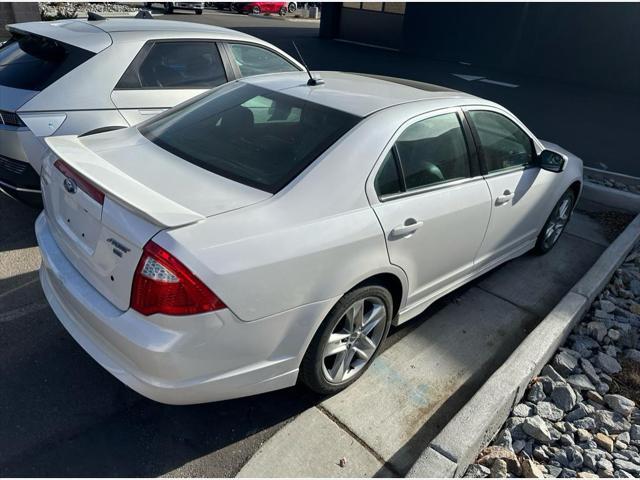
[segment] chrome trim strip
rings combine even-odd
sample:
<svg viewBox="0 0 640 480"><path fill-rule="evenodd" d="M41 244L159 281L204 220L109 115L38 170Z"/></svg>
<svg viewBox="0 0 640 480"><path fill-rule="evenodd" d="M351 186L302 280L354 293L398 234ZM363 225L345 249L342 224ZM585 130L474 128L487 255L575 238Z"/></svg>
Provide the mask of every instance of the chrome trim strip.
<svg viewBox="0 0 640 480"><path fill-rule="evenodd" d="M424 193L434 191L466 184L482 180L484 180L483 176L479 175L474 177L464 178L456 180L448 181L420 188L394 194L379 197L379 201L383 203L389 201L410 196L418 195Z"/></svg>

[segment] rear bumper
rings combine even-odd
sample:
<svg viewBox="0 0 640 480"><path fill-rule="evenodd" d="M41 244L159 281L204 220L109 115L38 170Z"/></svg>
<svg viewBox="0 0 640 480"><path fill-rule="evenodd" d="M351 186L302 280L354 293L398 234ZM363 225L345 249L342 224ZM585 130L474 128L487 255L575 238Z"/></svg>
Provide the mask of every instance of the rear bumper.
<svg viewBox="0 0 640 480"><path fill-rule="evenodd" d="M38 138L34 136L29 129L6 126L0 126L0 187L11 194L18 193L22 195L32 195L36 198L40 196L40 184L38 171L40 167L40 158L46 150L44 143Z"/></svg>
<svg viewBox="0 0 640 480"><path fill-rule="evenodd" d="M297 378L298 366L316 327L333 304L333 300L312 304L254 322L242 322L227 309L205 314L182 317L155 315L147 317L130 310L123 312L112 305L79 274L57 246L43 212L36 221L36 233L43 259L40 271L40 278L45 295L55 314L74 339L101 365L130 388L151 399L167 404L190 404L221 400L257 394L294 385Z"/></svg>

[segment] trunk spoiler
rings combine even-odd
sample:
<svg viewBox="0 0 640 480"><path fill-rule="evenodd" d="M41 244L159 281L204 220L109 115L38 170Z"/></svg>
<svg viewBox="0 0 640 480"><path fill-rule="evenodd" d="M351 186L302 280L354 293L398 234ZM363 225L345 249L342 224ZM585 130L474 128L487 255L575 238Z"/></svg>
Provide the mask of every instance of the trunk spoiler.
<svg viewBox="0 0 640 480"><path fill-rule="evenodd" d="M197 222L205 218L202 214L193 211L175 202L127 175L103 159L91 150L84 146L78 136L60 136L44 138L52 152L101 190L111 199L142 216L153 223L164 228L173 228Z"/></svg>

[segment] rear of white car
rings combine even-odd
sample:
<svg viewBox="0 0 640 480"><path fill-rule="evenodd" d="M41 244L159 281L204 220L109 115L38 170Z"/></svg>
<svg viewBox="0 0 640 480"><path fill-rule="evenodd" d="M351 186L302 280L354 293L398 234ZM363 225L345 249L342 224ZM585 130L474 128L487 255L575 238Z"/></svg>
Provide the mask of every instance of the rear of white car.
<svg viewBox="0 0 640 480"><path fill-rule="evenodd" d="M248 395L294 385L301 356L317 325L337 299L329 298L289 308L272 308L272 303L257 304L249 282L244 296L232 273L222 271L235 259L220 257L217 264L200 264L173 242L170 234L266 203L274 197L267 187L257 188L210 171L171 154L143 136L136 128L85 137L58 137L46 139L52 151L43 161L42 188L45 209L35 225L43 260L41 276L44 292L58 317L77 341L97 360L122 381L146 396L168 403L195 403ZM150 139L170 128L178 115L159 117L151 132L143 130ZM226 114L221 103L221 125L237 117L237 113ZM257 110L261 111L252 88L245 85ZM237 86L229 85L223 88L231 99ZM340 116L351 125L356 118L343 112ZM379 236L378 226L371 222L373 234ZM338 128L327 119L328 128ZM272 184L282 188L277 178ZM249 301L237 300L249 295ZM236 132L241 125L231 125ZM373 212L367 212L374 223Z"/></svg>

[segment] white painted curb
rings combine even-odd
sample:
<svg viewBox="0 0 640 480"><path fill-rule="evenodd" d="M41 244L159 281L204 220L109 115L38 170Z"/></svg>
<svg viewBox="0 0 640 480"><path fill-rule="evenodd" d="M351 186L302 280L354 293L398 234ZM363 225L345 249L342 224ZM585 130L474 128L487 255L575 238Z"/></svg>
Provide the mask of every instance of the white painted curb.
<svg viewBox="0 0 640 480"><path fill-rule="evenodd" d="M408 477L447 477L462 476L481 450L495 435L509 415L510 411L522 397L529 382L549 360L563 342L633 247L640 237L640 215L638 215L603 253L592 267L562 300L526 338L507 360L443 429L426 448L410 470Z"/></svg>

